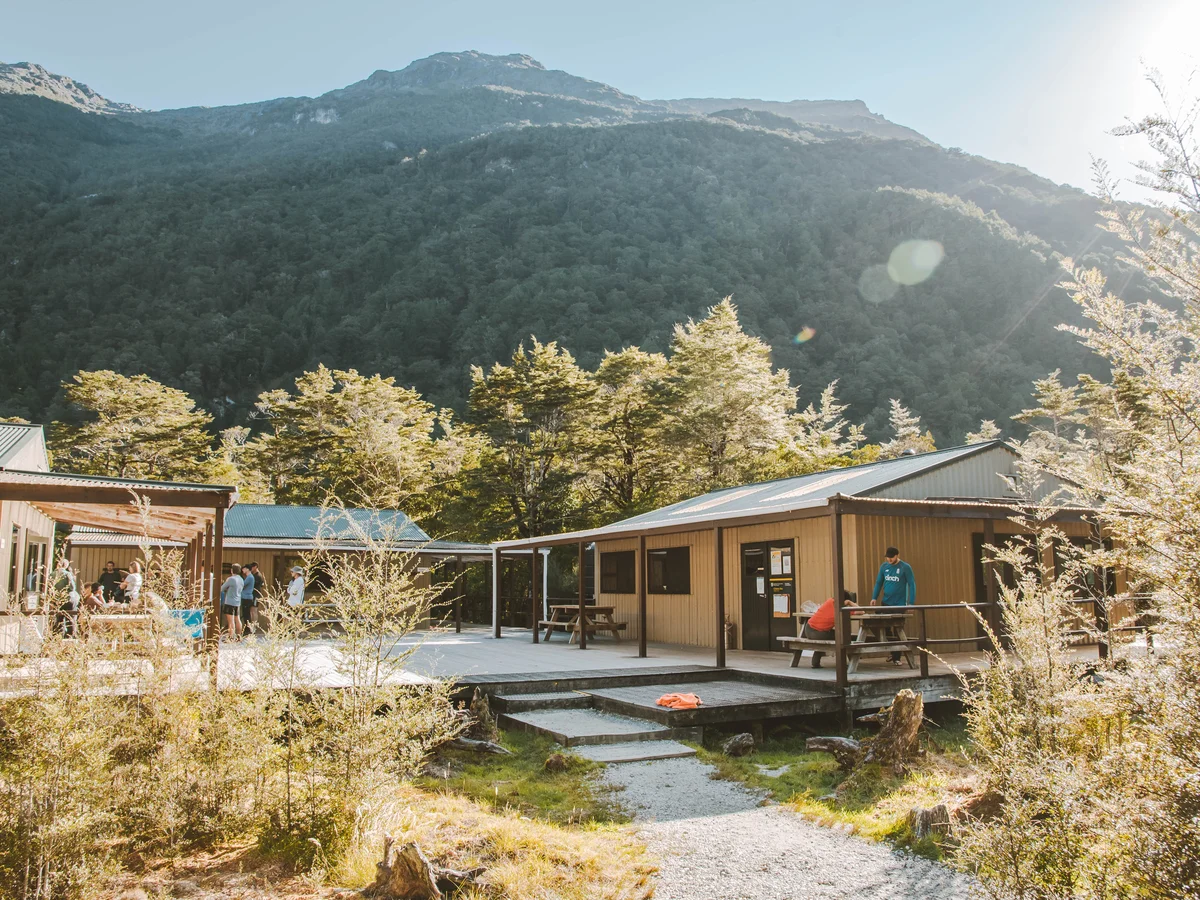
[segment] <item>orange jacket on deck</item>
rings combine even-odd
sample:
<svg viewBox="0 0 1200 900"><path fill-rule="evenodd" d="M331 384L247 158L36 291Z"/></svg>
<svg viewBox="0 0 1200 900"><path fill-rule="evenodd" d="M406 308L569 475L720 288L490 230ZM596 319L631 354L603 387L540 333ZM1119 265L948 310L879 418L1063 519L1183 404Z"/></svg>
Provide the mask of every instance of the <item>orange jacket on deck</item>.
<svg viewBox="0 0 1200 900"><path fill-rule="evenodd" d="M702 701L697 695L690 693L671 693L662 696L656 701L658 705L674 709L694 709L699 707Z"/></svg>

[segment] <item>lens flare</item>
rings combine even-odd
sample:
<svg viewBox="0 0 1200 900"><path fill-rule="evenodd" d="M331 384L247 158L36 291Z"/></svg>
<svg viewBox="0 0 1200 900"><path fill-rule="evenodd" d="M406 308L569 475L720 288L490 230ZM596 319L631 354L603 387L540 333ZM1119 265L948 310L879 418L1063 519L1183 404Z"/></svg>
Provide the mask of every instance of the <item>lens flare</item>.
<svg viewBox="0 0 1200 900"><path fill-rule="evenodd" d="M883 265L873 265L864 270L858 282L858 290L863 299L874 304L880 304L890 299L897 293L899 286L889 275L887 267Z"/></svg>
<svg viewBox="0 0 1200 900"><path fill-rule="evenodd" d="M918 284L930 277L945 256L944 249L940 242L928 240L909 240L901 243L891 252L887 265L887 272L890 278L898 284L909 286Z"/></svg>
<svg viewBox="0 0 1200 900"><path fill-rule="evenodd" d="M806 326L798 333L797 333L793 339L796 344L802 344L807 342L816 336L816 330L810 326Z"/></svg>

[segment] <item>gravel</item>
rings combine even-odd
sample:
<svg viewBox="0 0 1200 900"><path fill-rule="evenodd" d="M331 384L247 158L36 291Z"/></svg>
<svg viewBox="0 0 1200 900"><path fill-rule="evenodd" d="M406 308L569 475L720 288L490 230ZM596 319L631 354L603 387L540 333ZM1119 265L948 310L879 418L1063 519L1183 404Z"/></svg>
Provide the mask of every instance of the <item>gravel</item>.
<svg viewBox="0 0 1200 900"><path fill-rule="evenodd" d="M765 796L735 782L711 779L714 768L693 758L609 765L603 777L610 784L624 789L622 800L632 812L640 835L661 861L655 900L811 900L852 896L859 900L918 898L925 900L957 900L971 896L972 881L936 863L809 822L782 806L764 806Z"/></svg>

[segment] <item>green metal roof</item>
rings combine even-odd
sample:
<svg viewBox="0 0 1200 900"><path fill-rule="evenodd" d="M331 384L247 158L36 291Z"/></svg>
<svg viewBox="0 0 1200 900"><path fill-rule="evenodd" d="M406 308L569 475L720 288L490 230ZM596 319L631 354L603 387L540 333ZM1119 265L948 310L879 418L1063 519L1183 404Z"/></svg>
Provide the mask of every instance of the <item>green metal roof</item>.
<svg viewBox="0 0 1200 900"><path fill-rule="evenodd" d="M362 540L364 534L374 540L427 542L430 537L402 511L361 509L327 510L314 506L297 506L238 503L227 511L225 517L225 535L227 539L250 538L264 538L312 540L319 536L327 539Z"/></svg>

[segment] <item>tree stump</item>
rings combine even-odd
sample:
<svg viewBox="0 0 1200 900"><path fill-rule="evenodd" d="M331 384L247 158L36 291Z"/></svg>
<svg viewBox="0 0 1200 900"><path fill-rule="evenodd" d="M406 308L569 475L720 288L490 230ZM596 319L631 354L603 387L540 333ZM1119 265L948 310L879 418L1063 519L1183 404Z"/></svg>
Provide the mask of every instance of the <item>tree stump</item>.
<svg viewBox="0 0 1200 900"><path fill-rule="evenodd" d="M375 881L363 892L365 896L381 898L385 900L440 900L443 895L437 884L437 871L416 843L396 844L392 836L386 836L384 843L384 858L378 865Z"/></svg>
<svg viewBox="0 0 1200 900"><path fill-rule="evenodd" d="M861 759L863 754L862 744L858 741L850 738L838 737L813 737L806 740L806 750L810 752L828 752L834 756L841 770L845 772L851 771Z"/></svg>
<svg viewBox="0 0 1200 900"><path fill-rule="evenodd" d="M910 828L917 839L922 839L934 834L944 835L949 834L951 827L951 815L946 803L939 803L929 808L914 807L910 811L908 819Z"/></svg>
<svg viewBox="0 0 1200 900"><path fill-rule="evenodd" d="M923 719L923 695L904 688L896 694L880 732L872 740L862 760L863 764L877 763L897 774L903 772L912 758L918 755L919 749L918 735Z"/></svg>
<svg viewBox="0 0 1200 900"><path fill-rule="evenodd" d="M569 767L569 761L564 754L555 752L549 755L545 761L544 768L547 772L556 773L561 773L567 771Z"/></svg>
<svg viewBox="0 0 1200 900"><path fill-rule="evenodd" d="M469 706L469 711L472 717L472 723L468 730L469 736L482 741L493 742L497 741L499 737L499 731L496 720L490 709L490 702L488 696L476 687Z"/></svg>

